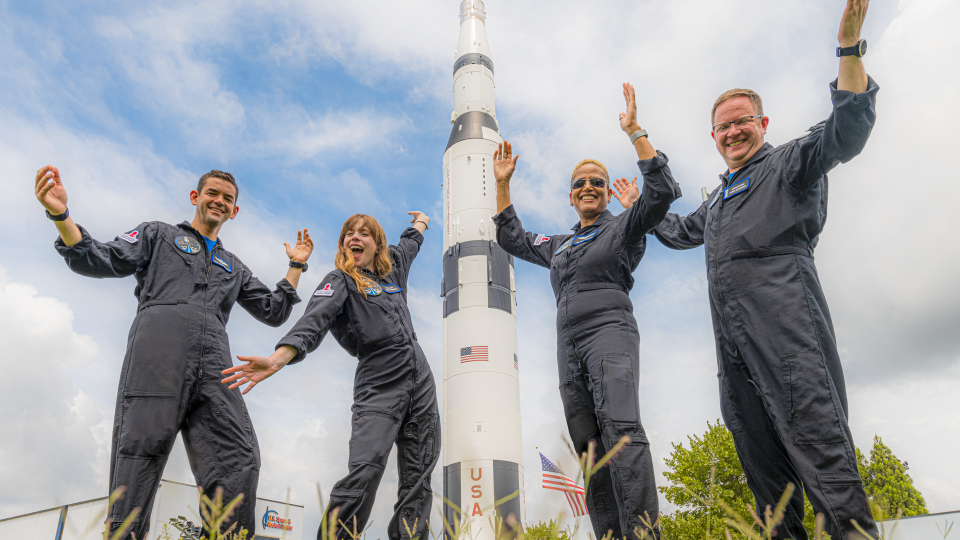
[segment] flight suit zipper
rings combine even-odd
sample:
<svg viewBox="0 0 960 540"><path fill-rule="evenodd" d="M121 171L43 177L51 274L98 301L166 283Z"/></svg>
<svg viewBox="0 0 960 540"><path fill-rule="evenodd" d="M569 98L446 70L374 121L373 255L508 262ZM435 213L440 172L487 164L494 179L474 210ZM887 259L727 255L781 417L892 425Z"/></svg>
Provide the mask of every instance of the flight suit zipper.
<svg viewBox="0 0 960 540"><path fill-rule="evenodd" d="M200 360L198 370L198 378L202 380L203 374L203 369L205 353L206 330L207 316L207 302L206 295L208 291L209 283L209 279L211 268L211 258L212 250L209 250L205 256L205 280L203 286L203 293L201 297L203 321L202 326L201 343ZM201 248L202 249L206 247L205 243Z"/></svg>
<svg viewBox="0 0 960 540"><path fill-rule="evenodd" d="M747 167L743 167L725 180L721 176L720 197L719 206L716 218L716 228L714 258L715 278L717 282L717 290L720 301L719 314L731 342L734 341L729 329L729 323L726 317L725 308L726 304L725 297L720 281L721 279L719 269L719 249L721 244L723 216L722 212L724 207L724 195L726 188L734 183L733 180L739 177L740 173Z"/></svg>

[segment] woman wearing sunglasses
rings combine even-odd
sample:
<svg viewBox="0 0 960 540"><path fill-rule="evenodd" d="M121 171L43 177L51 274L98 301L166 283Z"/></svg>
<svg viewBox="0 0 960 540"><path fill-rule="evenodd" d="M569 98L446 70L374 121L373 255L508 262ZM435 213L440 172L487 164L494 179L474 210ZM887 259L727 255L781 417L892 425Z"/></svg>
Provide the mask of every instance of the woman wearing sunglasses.
<svg viewBox="0 0 960 540"><path fill-rule="evenodd" d="M494 169L497 185L497 242L512 256L550 269L550 278L557 301L557 348L560 389L570 436L578 452L585 452L593 442L600 457L626 435L632 441L590 481L586 499L596 538L601 538L612 529L614 538L633 537L644 530L659 538L657 493L648 441L640 422L638 401L639 371L639 334L629 293L634 283L632 275L645 252L645 236L665 217L670 205L681 193L669 170L666 156L654 150L636 120L635 92L631 84L623 84L627 113L620 113L620 127L629 135L638 156L643 182L639 202L616 217L607 208L612 192L608 171L598 160L586 159L575 166L571 177L570 202L580 219L573 227L573 234L549 235L527 233L510 201L510 182L518 158L505 140L494 155Z"/></svg>
<svg viewBox="0 0 960 540"><path fill-rule="evenodd" d="M298 362L317 348L328 330L345 350L359 359L354 386L353 416L347 476L334 485L327 510L339 509L337 520L347 527L338 527L337 538L345 538L365 529L391 448L398 446L399 492L394 515L388 524L388 538L398 540L407 531L424 539L432 505L431 474L439 458L440 426L434 379L425 355L418 344L405 297L409 269L420 248L430 218L420 212L411 212L413 226L404 231L397 246L388 246L383 229L373 217L356 213L342 225L334 270L324 277L301 318L279 343L270 358L251 356L237 358L246 363L223 371L231 388L247 384L244 394L288 364Z"/></svg>

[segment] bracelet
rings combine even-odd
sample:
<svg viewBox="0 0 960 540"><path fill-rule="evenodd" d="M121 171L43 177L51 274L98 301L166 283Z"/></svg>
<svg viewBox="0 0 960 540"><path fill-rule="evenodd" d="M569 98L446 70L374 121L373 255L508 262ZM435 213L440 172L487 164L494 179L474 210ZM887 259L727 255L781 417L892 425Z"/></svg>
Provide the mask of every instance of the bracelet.
<svg viewBox="0 0 960 540"><path fill-rule="evenodd" d="M46 215L50 220L55 221L62 221L66 220L69 216L69 210L65 209L64 213L57 215L53 215L48 211L45 210Z"/></svg>
<svg viewBox="0 0 960 540"><path fill-rule="evenodd" d="M630 134L630 139L631 143L635 143L638 138L643 137L648 137L648 133L645 129L641 129L636 132L631 135Z"/></svg>
<svg viewBox="0 0 960 540"><path fill-rule="evenodd" d="M418 223L422 223L425 225L425 229L427 229L428 231L429 227L428 222L421 220L417 220L413 223L415 224Z"/></svg>
<svg viewBox="0 0 960 540"><path fill-rule="evenodd" d="M303 273L307 272L308 267L307 263L303 263L296 261L291 260L288 265L292 268L296 268L300 269Z"/></svg>

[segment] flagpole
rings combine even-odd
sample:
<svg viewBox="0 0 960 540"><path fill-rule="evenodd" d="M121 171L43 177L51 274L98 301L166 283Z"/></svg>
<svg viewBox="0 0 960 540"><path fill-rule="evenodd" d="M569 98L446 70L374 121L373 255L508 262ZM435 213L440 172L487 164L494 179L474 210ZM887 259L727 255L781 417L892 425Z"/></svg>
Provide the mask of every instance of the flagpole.
<svg viewBox="0 0 960 540"><path fill-rule="evenodd" d="M540 523L543 523L542 514L542 486L543 482L542 473L543 466L541 461L539 469L541 479L538 482L538 518ZM538 459L539 457L539 448L535 447L538 452Z"/></svg>

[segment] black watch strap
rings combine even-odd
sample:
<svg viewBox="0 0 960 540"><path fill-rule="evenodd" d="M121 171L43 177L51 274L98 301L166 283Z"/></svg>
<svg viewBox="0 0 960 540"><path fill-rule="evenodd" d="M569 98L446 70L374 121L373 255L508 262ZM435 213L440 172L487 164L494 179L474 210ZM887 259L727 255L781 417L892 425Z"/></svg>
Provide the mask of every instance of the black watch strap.
<svg viewBox="0 0 960 540"><path fill-rule="evenodd" d="M865 39L860 39L855 45L848 47L837 47L836 52L837 57L850 56L863 57L867 51L867 43Z"/></svg>
<svg viewBox="0 0 960 540"><path fill-rule="evenodd" d="M288 265L293 268L297 268L301 269L301 271L305 273L308 269L308 265L307 263L303 263L291 260Z"/></svg>
<svg viewBox="0 0 960 540"><path fill-rule="evenodd" d="M55 221L62 221L66 220L69 216L69 209L65 209L64 213L57 215L53 215L48 211L45 210L46 215L50 220Z"/></svg>

